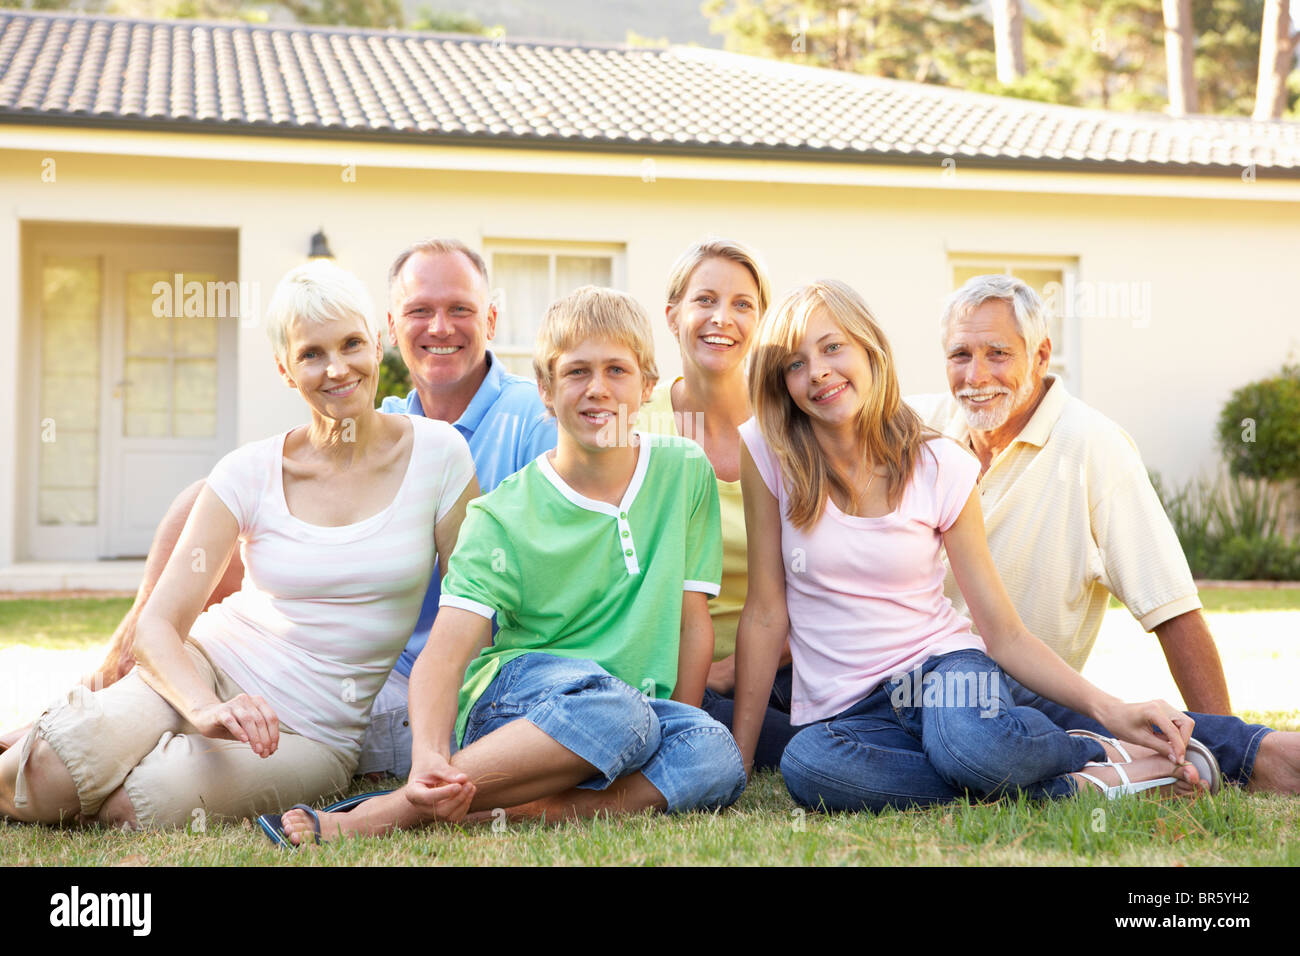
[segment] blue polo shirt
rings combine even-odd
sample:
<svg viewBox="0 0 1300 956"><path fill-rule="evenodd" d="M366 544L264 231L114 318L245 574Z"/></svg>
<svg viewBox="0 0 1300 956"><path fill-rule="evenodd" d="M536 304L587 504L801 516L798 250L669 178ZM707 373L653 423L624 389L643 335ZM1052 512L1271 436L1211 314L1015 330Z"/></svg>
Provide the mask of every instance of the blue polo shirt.
<svg viewBox="0 0 1300 956"><path fill-rule="evenodd" d="M556 445L557 439L556 423L545 410L534 382L506 371L503 365L487 351L488 372L465 412L452 424L468 442L482 492L490 492L504 479ZM438 609L440 596L439 570L436 564L415 629L394 668L408 678L415 660L425 644ZM405 399L394 396L385 397L380 406L380 412L425 416L417 391L412 390Z"/></svg>

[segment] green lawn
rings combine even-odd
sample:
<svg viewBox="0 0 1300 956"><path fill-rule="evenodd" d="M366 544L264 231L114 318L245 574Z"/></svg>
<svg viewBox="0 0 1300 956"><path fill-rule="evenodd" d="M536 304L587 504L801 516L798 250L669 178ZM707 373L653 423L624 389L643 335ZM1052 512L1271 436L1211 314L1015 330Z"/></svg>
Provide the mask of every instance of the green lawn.
<svg viewBox="0 0 1300 956"><path fill-rule="evenodd" d="M1300 866L1300 798L1247 796L1228 787L1219 796L1188 803L1134 799L1109 803L1093 795L1039 805L1013 801L984 805L956 805L932 810L827 816L797 811L776 774L759 775L735 807L715 814L697 813L672 818L647 815L560 825L510 824L502 831L445 826L378 840L356 840L298 851L276 850L252 824L207 827L206 833L133 834L95 830L57 830L0 824L0 859L16 865L589 865L1077 865L1239 865Z"/></svg>
<svg viewBox="0 0 1300 956"><path fill-rule="evenodd" d="M1300 588L1265 588L1207 588L1200 590L1199 595L1206 613L1265 611L1291 611L1300 610ZM1122 604L1112 597L1109 603L1110 608L1122 608Z"/></svg>
<svg viewBox="0 0 1300 956"><path fill-rule="evenodd" d="M0 600L0 647L21 644L49 649L83 649L106 643L131 604L131 598L78 598L66 600L34 599ZM1300 588L1272 588L1234 589L1205 589L1200 593L1206 612L1300 611ZM1122 606L1112 598L1111 607Z"/></svg>
<svg viewBox="0 0 1300 956"><path fill-rule="evenodd" d="M77 598L68 600L34 599L0 600L0 647L17 644L60 650L83 649L107 643L133 601L129 598Z"/></svg>
<svg viewBox="0 0 1300 956"><path fill-rule="evenodd" d="M1134 799L1108 804L1094 795L1037 805L1008 801L987 805L958 805L922 811L827 816L800 813L788 797L778 774L758 775L736 807L716 814L690 814L676 818L645 816L553 826L511 823L500 834L487 827L442 827L383 840L357 841L294 852L276 850L251 823L207 826L205 832L124 833L94 829L52 829L0 824L0 861L20 865L477 865L510 864L565 865L735 864L894 865L1300 865L1300 797L1249 796L1230 787L1217 796L1188 803ZM21 643L50 648L86 648L105 642L130 602L126 599L0 600L0 647ZM1300 610L1300 592L1293 590L1224 591L1202 593L1211 610ZM1300 731L1300 711L1242 714L1247 720ZM365 783L352 792L385 786Z"/></svg>

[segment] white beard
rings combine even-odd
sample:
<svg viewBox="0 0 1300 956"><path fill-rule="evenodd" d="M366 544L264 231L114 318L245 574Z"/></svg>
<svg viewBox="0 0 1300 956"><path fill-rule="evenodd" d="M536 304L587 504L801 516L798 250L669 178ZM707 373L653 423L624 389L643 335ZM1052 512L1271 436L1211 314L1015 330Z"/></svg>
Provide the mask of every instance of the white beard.
<svg viewBox="0 0 1300 956"><path fill-rule="evenodd" d="M966 389L959 390L956 395L969 428L973 431L992 431L1002 428L1011 417L1012 413L1026 404L1034 392L1033 376L1027 376L1020 388L1014 393L1003 387L982 390ZM975 406L966 400L966 396L996 394L1002 397Z"/></svg>

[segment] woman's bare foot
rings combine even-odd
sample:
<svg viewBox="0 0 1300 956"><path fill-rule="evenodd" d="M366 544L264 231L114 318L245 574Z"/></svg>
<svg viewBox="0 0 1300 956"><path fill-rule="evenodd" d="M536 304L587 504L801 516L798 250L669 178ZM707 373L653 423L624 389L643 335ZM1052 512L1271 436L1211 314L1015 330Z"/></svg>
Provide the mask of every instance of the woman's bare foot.
<svg viewBox="0 0 1300 956"><path fill-rule="evenodd" d="M1087 766L1082 771L1069 775L1074 779L1077 792L1119 787L1125 782L1120 773L1121 766L1129 782L1139 786L1144 783L1165 778L1173 778L1173 782L1142 791L1163 797L1190 798L1208 789L1207 783L1201 780L1195 767L1190 764L1174 765L1168 757L1143 748L1128 748L1131 755L1135 749L1147 751L1144 755L1126 763L1121 762Z"/></svg>

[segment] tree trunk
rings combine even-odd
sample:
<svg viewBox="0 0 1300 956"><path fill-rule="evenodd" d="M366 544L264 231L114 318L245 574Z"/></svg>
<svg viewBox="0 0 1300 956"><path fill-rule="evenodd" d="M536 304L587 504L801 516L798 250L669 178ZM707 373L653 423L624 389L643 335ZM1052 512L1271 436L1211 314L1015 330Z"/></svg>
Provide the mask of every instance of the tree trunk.
<svg viewBox="0 0 1300 956"><path fill-rule="evenodd" d="M1300 34L1291 35L1288 0L1266 0L1262 28L1256 102L1253 117L1258 120L1280 119L1287 100L1286 81L1292 67L1296 45Z"/></svg>
<svg viewBox="0 0 1300 956"><path fill-rule="evenodd" d="M1198 112L1198 96L1193 68L1195 32L1191 11L1191 0L1163 0L1163 11L1168 82L1169 111L1172 115L1181 116Z"/></svg>
<svg viewBox="0 0 1300 956"><path fill-rule="evenodd" d="M1013 83L1024 75L1025 69L1023 46L1023 19L1020 0L992 0L992 7L998 82L1005 85Z"/></svg>

